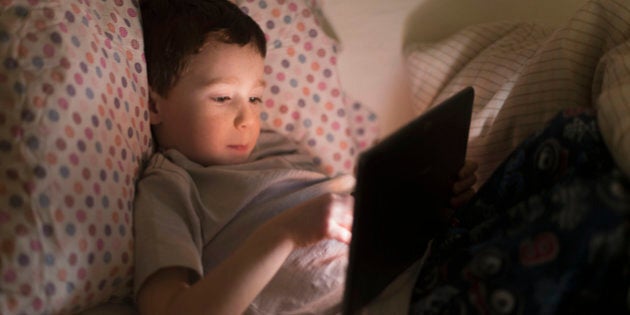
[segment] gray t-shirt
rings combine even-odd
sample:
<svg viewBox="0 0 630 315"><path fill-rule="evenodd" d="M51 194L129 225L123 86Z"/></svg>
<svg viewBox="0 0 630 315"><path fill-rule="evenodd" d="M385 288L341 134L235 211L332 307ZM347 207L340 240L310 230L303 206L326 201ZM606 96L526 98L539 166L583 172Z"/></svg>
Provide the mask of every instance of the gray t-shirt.
<svg viewBox="0 0 630 315"><path fill-rule="evenodd" d="M188 268L199 277L222 261L258 226L275 215L300 203L326 192L348 193L354 188L354 176L346 175L331 178L322 173L312 162L312 157L299 150L289 139L272 131L263 131L256 148L248 162L242 164L205 167L189 160L178 151L170 150L155 154L150 160L138 183L135 200L134 221L135 243L135 294L149 275L162 268L176 266ZM347 261L347 245L330 240L321 242L310 247L296 250L291 254L271 281L247 309L248 314L315 313L319 314L339 312Z"/></svg>

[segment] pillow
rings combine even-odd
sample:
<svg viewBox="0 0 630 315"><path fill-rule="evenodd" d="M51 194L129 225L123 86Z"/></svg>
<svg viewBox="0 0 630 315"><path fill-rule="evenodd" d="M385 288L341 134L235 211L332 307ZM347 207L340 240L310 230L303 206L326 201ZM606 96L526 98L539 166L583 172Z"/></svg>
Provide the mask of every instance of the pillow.
<svg viewBox="0 0 630 315"><path fill-rule="evenodd" d="M428 44L416 43L407 47L407 61L416 110L418 114L466 86L473 86L476 91L467 158L480 162L478 186L485 181L503 159L526 137L533 132L542 129L549 119L564 108L584 106L597 107L602 134L618 164L630 175L630 138L626 137L629 126L621 117L628 117L630 111L622 95L627 95L630 82L627 55L630 17L612 12L630 12L616 1L594 0L587 3L563 26L554 31L532 23L500 22L472 25L439 42ZM600 86L602 79L595 76L605 73L612 85ZM604 90L598 104L592 98Z"/></svg>
<svg viewBox="0 0 630 315"><path fill-rule="evenodd" d="M606 51L626 40L622 34L628 30L628 24L623 19L606 15L608 11L600 10L600 2L610 6L620 6L614 2L600 1L590 1L569 20L567 24L553 31L531 23L501 22L473 25L440 42L429 44L414 43L407 48L407 61L412 83L416 113L420 113L462 88L471 84L476 91L467 158L479 162L479 186L483 183L503 159L530 134L543 128L549 119L559 111L568 107L595 106L592 93L598 90L597 80L593 80L600 59ZM607 120L602 130L605 139L613 139L607 143L614 156L619 149L616 144L625 138L620 133L628 128L618 118L621 112L598 120ZM617 161L621 164L627 163L628 157L625 152L625 159L618 153ZM617 136L607 136L608 129L615 130ZM621 32L612 34L606 29L615 29ZM609 12L615 12L618 8L613 8Z"/></svg>
<svg viewBox="0 0 630 315"><path fill-rule="evenodd" d="M494 22L470 26L443 40L432 44L413 43L406 47L408 70L413 97L413 108L418 115L466 86L474 86L475 94L467 155L467 159L476 161L479 165L477 186L481 186L502 160L529 134L540 127L561 108L573 105L572 98L568 97L575 90L563 91L566 96L558 98L550 94L552 101L544 102L529 98L519 100L527 102L527 105L507 106L506 99L511 96L514 88L522 79L529 63L538 58L539 47L550 33L545 29L533 24L512 22ZM540 82L541 76L535 76L533 83ZM536 89L530 81L527 88Z"/></svg>
<svg viewBox="0 0 630 315"><path fill-rule="evenodd" d="M137 1L40 0L36 1L11 1L3 5L0 26L0 204L0 314L55 314L74 313L101 302L131 296L132 248L131 209L135 183L141 162L151 151L150 131L146 107L147 87Z"/></svg>
<svg viewBox="0 0 630 315"><path fill-rule="evenodd" d="M353 172L358 153L370 146L378 135L376 115L367 108L344 93L337 71L337 43L323 31L321 23L313 9L315 2L306 0L242 0L237 2L262 28L268 38L268 52L265 65L265 78L267 85L261 117L264 126L290 136L295 141L303 145L313 156L316 163L329 175Z"/></svg>

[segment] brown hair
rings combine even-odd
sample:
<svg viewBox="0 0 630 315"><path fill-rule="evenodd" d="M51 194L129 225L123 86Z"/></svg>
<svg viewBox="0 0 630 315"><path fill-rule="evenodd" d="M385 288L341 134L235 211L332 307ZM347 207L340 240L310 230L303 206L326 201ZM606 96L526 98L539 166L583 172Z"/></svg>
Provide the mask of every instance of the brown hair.
<svg viewBox="0 0 630 315"><path fill-rule="evenodd" d="M164 97L177 82L192 55L198 53L211 35L218 35L211 38L225 43L243 46L251 43L264 58L266 54L266 40L263 32L257 23L236 5L226 0L143 0L141 4L141 12L144 37L145 57L147 64L148 82L153 91Z"/></svg>

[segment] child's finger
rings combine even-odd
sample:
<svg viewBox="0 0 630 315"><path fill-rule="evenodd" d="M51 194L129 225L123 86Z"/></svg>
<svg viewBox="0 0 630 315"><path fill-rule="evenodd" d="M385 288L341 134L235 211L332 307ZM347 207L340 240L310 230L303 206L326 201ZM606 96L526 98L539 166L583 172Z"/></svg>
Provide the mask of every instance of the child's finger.
<svg viewBox="0 0 630 315"><path fill-rule="evenodd" d="M330 237L334 239L342 242L348 244L350 243L352 236L351 230L345 227L338 225L333 225L331 228L330 233Z"/></svg>
<svg viewBox="0 0 630 315"><path fill-rule="evenodd" d="M472 174L467 177L466 177L461 180L454 183L453 187L453 191L455 195L457 195L466 190L470 188L475 184L477 180L477 176L474 174Z"/></svg>
<svg viewBox="0 0 630 315"><path fill-rule="evenodd" d="M335 197L336 199L333 211L332 216L333 221L340 226L349 230L352 226L353 220L353 210L354 200L351 195L336 195Z"/></svg>
<svg viewBox="0 0 630 315"><path fill-rule="evenodd" d="M460 171L459 170L458 177L461 178L465 178L475 173L478 167L478 164L472 161L468 160L466 160L464 165Z"/></svg>
<svg viewBox="0 0 630 315"><path fill-rule="evenodd" d="M352 213L345 213L341 215L335 220L338 225L346 229L350 230L352 227L353 221L353 217Z"/></svg>

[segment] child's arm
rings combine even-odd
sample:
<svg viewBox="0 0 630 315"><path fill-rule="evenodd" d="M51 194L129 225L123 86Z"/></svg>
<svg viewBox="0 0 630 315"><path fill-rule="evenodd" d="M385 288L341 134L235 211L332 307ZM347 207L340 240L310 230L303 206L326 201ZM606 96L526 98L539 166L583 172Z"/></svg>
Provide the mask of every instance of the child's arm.
<svg viewBox="0 0 630 315"><path fill-rule="evenodd" d="M176 267L160 270L148 278L138 294L138 306L141 314L159 315L164 314L241 314L256 296L272 278L293 249L313 244L324 239L335 239L348 243L351 237L353 198L348 195L325 194L288 210L267 222L250 235L238 249L222 263L210 271L200 280L190 286L188 269Z"/></svg>

